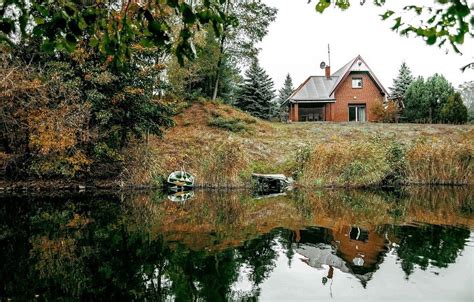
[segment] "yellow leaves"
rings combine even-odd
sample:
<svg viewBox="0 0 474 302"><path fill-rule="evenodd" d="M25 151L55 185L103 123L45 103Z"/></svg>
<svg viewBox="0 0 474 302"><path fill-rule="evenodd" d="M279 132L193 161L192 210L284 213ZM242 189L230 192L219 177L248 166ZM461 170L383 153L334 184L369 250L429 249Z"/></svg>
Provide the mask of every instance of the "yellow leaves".
<svg viewBox="0 0 474 302"><path fill-rule="evenodd" d="M124 92L125 90L125 93L133 95L140 95L144 94L144 90L141 88L133 87L127 86L129 87L125 87Z"/></svg>
<svg viewBox="0 0 474 302"><path fill-rule="evenodd" d="M65 117L72 112L70 112L72 108L68 108L66 105L55 110L51 110L46 108L40 108L30 111L28 117L29 128L31 129L30 138L30 148L44 154L52 152L63 152L76 144L75 125L68 125Z"/></svg>

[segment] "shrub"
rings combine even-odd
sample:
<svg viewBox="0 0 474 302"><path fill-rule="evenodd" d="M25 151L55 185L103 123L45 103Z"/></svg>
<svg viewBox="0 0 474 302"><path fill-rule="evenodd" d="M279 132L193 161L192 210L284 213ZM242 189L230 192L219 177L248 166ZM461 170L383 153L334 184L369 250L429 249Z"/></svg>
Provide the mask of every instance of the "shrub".
<svg viewBox="0 0 474 302"><path fill-rule="evenodd" d="M397 103L394 101L389 101L385 103L381 100L379 100L371 110L371 113L376 116L377 120L377 121L384 122L396 122L400 110Z"/></svg>

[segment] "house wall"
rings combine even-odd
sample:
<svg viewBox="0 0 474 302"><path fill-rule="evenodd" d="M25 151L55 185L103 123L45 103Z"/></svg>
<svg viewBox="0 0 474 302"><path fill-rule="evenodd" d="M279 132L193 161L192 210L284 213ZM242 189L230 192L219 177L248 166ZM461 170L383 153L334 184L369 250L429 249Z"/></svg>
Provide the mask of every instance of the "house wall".
<svg viewBox="0 0 474 302"><path fill-rule="evenodd" d="M383 96L375 83L367 73L350 73L347 77L339 86L335 93L336 102L331 105L331 119L327 120L332 121L341 122L349 120L349 113L348 108L349 104L366 104L367 121L375 121L377 117L372 114L372 109ZM352 77L362 77L363 84L363 88L352 88Z"/></svg>

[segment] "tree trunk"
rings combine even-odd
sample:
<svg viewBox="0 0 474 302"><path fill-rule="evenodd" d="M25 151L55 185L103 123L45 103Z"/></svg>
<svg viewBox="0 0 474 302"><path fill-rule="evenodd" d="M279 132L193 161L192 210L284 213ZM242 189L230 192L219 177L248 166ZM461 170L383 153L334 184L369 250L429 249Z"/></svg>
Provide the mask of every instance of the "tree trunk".
<svg viewBox="0 0 474 302"><path fill-rule="evenodd" d="M221 72L222 61L223 59L224 45L226 37L225 31L226 29L226 27L224 27L224 31L221 38L220 43L219 59L218 59L216 75L215 82L214 86L212 99L213 101L216 100L218 91L220 78Z"/></svg>
<svg viewBox="0 0 474 302"><path fill-rule="evenodd" d="M226 32L228 28L228 25L225 19L224 20L223 29L219 47L219 59L218 59L216 75L212 99L213 101L216 100L217 96L220 78L221 73L221 69L224 51L224 45L226 41ZM227 1L225 9L225 14L227 15L229 8L230 1Z"/></svg>

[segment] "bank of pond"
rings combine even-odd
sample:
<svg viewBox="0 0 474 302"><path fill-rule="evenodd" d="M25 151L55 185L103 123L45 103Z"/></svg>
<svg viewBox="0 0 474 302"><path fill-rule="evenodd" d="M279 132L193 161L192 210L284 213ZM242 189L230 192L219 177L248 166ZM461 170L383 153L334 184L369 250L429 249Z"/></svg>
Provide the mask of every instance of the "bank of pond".
<svg viewBox="0 0 474 302"><path fill-rule="evenodd" d="M278 300L292 301L314 299L360 299L377 301L386 296L401 300L412 299L470 300L473 277L471 273L474 256L474 198L472 187L412 187L394 191L368 190L299 190L268 196L255 196L245 191L217 192L198 190L179 200L162 191L126 192L104 192L0 195L0 300L116 300L189 301Z"/></svg>

